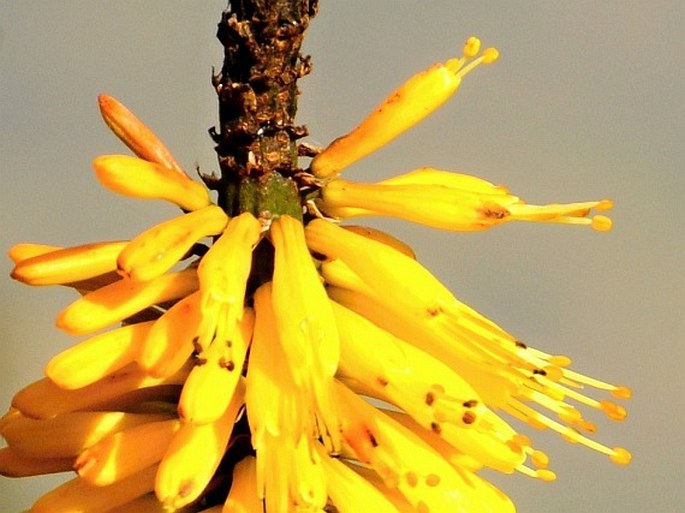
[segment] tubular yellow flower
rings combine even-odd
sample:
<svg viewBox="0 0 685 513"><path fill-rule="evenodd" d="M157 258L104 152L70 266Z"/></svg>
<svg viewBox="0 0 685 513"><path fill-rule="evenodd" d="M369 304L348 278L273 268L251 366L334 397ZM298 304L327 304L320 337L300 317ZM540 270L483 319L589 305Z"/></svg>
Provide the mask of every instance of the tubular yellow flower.
<svg viewBox="0 0 685 513"><path fill-rule="evenodd" d="M163 400L174 394L175 387L183 383L190 369L183 368L173 375L162 378L155 378L150 376L133 363L87 386L71 390L61 388L49 379L43 379L29 385L17 393L12 400L12 406L28 416L40 419L46 419L64 413L100 407L105 410L138 402Z"/></svg>
<svg viewBox="0 0 685 513"><path fill-rule="evenodd" d="M137 158L123 155L103 155L93 160L93 166L101 183L108 188L120 194L134 198L161 199L171 202L188 211L194 211L210 205L211 201L208 192L203 186L180 173L167 167Z"/></svg>
<svg viewBox="0 0 685 513"><path fill-rule="evenodd" d="M74 468L82 479L95 486L106 486L123 479L159 462L162 458L174 435L181 426L179 419L169 419L140 424L130 428L110 434L80 453L74 464Z"/></svg>
<svg viewBox="0 0 685 513"><path fill-rule="evenodd" d="M194 350L194 341L201 319L200 301L201 297L200 291L196 291L177 302L155 321L144 342L138 360L139 365L152 376L157 378L171 376L182 368Z"/></svg>
<svg viewBox="0 0 685 513"><path fill-rule="evenodd" d="M120 102L115 98L104 93L98 96L98 102L103 119L115 135L139 157L148 161L158 163L166 168L174 170L183 175L183 170L163 143L148 127Z"/></svg>
<svg viewBox="0 0 685 513"><path fill-rule="evenodd" d="M30 285L50 285L71 283L88 279L116 270L116 258L128 242L107 242L88 244L82 246L53 250L20 260L10 274L13 278Z"/></svg>
<svg viewBox="0 0 685 513"><path fill-rule="evenodd" d="M195 291L199 286L197 274L194 268L180 272L167 274L149 282L140 282L128 279L123 279L92 292L73 303L59 314L56 321L57 326L68 333L75 335L89 334L115 323L120 322L152 305L181 298Z"/></svg>
<svg viewBox="0 0 685 513"><path fill-rule="evenodd" d="M127 429L141 424L170 419L170 414L138 414L115 411L86 411L65 413L48 419L36 419L20 416L13 419L3 425L1 433L9 447L21 455L36 458L42 457L55 458L77 456L80 452L98 442L110 433Z"/></svg>
<svg viewBox="0 0 685 513"><path fill-rule="evenodd" d="M198 268L201 292L202 321L197 332L199 346L206 350L213 341L226 345L231 338L237 322L242 316L247 282L251 268L252 251L260 239L261 224L250 212L231 219L223 233L202 259ZM226 356L230 359L230 351Z"/></svg>
<svg viewBox="0 0 685 513"><path fill-rule="evenodd" d="M216 421L225 411L233 396L239 381L254 327L254 313L248 308L240 321L235 321L236 327L230 329L231 334L229 339L216 340L204 351L198 357L198 361L186 380L179 400L178 411L181 418L189 422L200 424Z"/></svg>
<svg viewBox="0 0 685 513"><path fill-rule="evenodd" d="M47 253L63 249L62 247L35 243L20 243L13 246L8 252L9 258L16 264L20 263L21 261Z"/></svg>
<svg viewBox="0 0 685 513"><path fill-rule="evenodd" d="M599 231L608 231L612 222L605 216L587 217L592 209L605 210L611 208L611 202L607 200L565 204L553 204L542 206L526 204L517 197L509 194L503 188L496 186L484 187L487 182L465 175L425 168L376 184L363 184L337 179L326 184L322 190L322 200L319 206L326 214L342 218L361 216L391 216L442 229L456 231L479 231L513 220L589 225Z"/></svg>
<svg viewBox="0 0 685 513"><path fill-rule="evenodd" d="M123 274L137 281L149 281L162 275L180 261L196 242L203 238L221 233L228 221L228 217L221 208L211 205L195 211L168 220L143 232L133 239L120 253L117 260L118 267Z"/></svg>
<svg viewBox="0 0 685 513"><path fill-rule="evenodd" d="M258 494L256 475L256 459L252 456L248 456L237 463L234 469L232 479L232 485L223 507L217 509L217 513L223 512L230 513L252 513L258 511L263 510L263 503Z"/></svg>
<svg viewBox="0 0 685 513"><path fill-rule="evenodd" d="M443 64L437 64L414 76L392 93L353 131L335 140L312 160L310 167L311 173L320 178L325 178L340 172L344 168L378 149L421 121L436 110L456 92L463 77L480 64L487 64L495 61L498 57L498 50L489 47L476 57L480 43L477 38L469 38L466 43L463 57L450 59Z"/></svg>
<svg viewBox="0 0 685 513"><path fill-rule="evenodd" d="M271 225L271 235L275 250L273 290L273 308L280 339L296 383L316 406L319 418L319 425L327 430L334 448L338 446L338 430L339 420L331 395L331 383L338 364L340 348L335 320L326 294L305 243L304 230L300 222L288 216L281 216Z"/></svg>
<svg viewBox="0 0 685 513"><path fill-rule="evenodd" d="M185 422L174 436L162 459L155 481L155 491L158 498L169 508L179 508L192 502L198 497L209 483L224 454L239 410L244 405L244 386L239 386L230 403L220 418L211 423L199 425Z"/></svg>
<svg viewBox="0 0 685 513"><path fill-rule="evenodd" d="M140 352L144 340L152 325L152 322L143 322L122 327L91 338L72 347L52 358L46 367L45 373L54 383L63 388L70 389L82 388L95 382L134 361Z"/></svg>
<svg viewBox="0 0 685 513"><path fill-rule="evenodd" d="M252 445L256 452L256 476L259 498L266 501L267 511L286 511L294 505L304 511L313 511L324 507L326 498L326 487L321 466L314 452L314 437L319 437L315 421L313 407L304 389L296 383L290 366L282 365L287 359L281 333L277 327L270 282L259 288L255 294L256 321L248 370L246 401L248 418L252 435Z"/></svg>
<svg viewBox="0 0 685 513"><path fill-rule="evenodd" d="M41 497L31 508L30 513L71 513L75 512L84 513L99 513L103 511L109 511L116 507L121 506L153 490L153 484L157 468L153 466L116 483L108 486L99 487L90 485L83 479L77 478L71 480Z"/></svg>
<svg viewBox="0 0 685 513"><path fill-rule="evenodd" d="M47 458L43 456L36 458L25 456L8 447L0 448L0 475L8 477L26 477L64 472L72 470L74 463L74 457L51 458Z"/></svg>

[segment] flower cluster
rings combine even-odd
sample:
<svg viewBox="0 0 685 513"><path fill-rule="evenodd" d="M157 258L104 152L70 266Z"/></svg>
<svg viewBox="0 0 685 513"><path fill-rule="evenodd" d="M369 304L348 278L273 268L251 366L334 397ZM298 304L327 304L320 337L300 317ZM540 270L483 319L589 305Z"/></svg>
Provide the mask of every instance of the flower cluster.
<svg viewBox="0 0 685 513"><path fill-rule="evenodd" d="M308 188L294 214L274 211L247 211L231 216L213 202L206 188L188 177L159 139L114 97L100 96L101 113L112 130L137 156L111 155L98 157L93 163L98 179L111 190L135 198L160 199L179 205L183 213L126 241L108 241L67 248L21 243L9 251L15 263L12 277L30 285L68 285L83 295L57 315L57 325L66 333L89 337L49 360L45 378L18 392L0 425L7 447L0 449L0 472L13 477L75 470L78 476L38 499L31 513L192 511L231 512L376 512L515 511L510 499L477 474L483 467L553 481L547 456L495 412L503 412L534 427L549 428L624 465L631 459L626 449L606 447L588 436L596 430L577 405L601 410L611 419L624 420L626 409L609 399L596 399L582 390L590 386L618 399L628 399L631 391L571 371L569 358L530 348L493 322L461 302L418 262L410 247L390 235L368 227L340 224L347 217L381 215L455 231L483 230L511 220L580 224L607 231L610 219L590 212L611 208L608 200L545 206L528 205L505 188L473 176L425 167L372 185L340 179L339 172L419 122L455 93L463 77L477 66L497 60L496 49L480 50L480 40L470 37L461 56L418 73L387 98L364 122L317 154L306 171ZM253 279L262 258L270 259L267 279Z"/></svg>

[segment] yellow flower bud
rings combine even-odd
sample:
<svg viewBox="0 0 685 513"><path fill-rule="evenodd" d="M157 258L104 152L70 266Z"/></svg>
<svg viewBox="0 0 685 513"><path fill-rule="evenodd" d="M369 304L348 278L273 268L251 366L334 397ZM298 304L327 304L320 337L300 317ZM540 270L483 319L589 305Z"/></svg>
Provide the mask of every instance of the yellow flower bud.
<svg viewBox="0 0 685 513"><path fill-rule="evenodd" d="M169 201L188 211L196 210L210 204L211 202L207 189L187 176L160 164L133 157L122 155L103 155L93 160L93 166L100 181L103 185L116 192L133 198L156 199L161 199Z"/></svg>

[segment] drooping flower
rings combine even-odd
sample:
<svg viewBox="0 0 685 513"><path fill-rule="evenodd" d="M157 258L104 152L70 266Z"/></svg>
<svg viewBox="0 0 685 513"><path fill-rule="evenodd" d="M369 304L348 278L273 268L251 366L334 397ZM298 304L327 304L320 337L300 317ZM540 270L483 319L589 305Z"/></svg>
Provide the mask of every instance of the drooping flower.
<svg viewBox="0 0 685 513"><path fill-rule="evenodd" d="M374 228L340 225L341 219L360 216L392 216L451 231L480 231L513 219L583 225L608 231L610 219L590 212L611 208L608 200L542 206L528 205L503 187L469 175L424 168L371 185L340 179L339 172L425 118L456 92L463 77L480 64L496 61L496 49L480 50L480 40L469 37L462 56L419 73L393 93L352 132L334 141L315 157L299 182L275 175L264 178L259 194L268 197L275 187L306 185L307 192L293 196L295 203L270 202L271 209L247 208L236 214L212 203L208 190L189 178L157 137L116 99L103 95L99 102L106 123L137 156L102 156L93 163L101 183L126 196L171 201L185 212L127 241L110 241L68 248L22 243L11 249L14 278L31 285L68 285L83 295L58 315L57 326L71 334L90 336L48 362L45 378L18 392L0 426L8 447L0 450L0 472L11 477L75 470L79 476L37 500L31 512L239 511L296 512L416 511L420 513L451 511L515 511L512 501L478 474L483 467L553 481L547 455L497 413L503 412L536 428L550 428L625 465L631 457L625 449L605 446L591 438L596 428L581 412L582 405L602 411L612 420L624 420L627 411L618 403L582 390L591 387L619 399L629 399L631 390L584 376L570 369L570 359L531 348L461 301L418 262L410 246Z"/></svg>

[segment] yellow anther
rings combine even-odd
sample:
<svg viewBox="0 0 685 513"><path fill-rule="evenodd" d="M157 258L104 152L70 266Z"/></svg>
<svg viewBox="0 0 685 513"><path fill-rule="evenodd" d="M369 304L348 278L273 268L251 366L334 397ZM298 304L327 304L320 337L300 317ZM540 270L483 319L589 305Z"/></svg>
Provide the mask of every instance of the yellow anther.
<svg viewBox="0 0 685 513"><path fill-rule="evenodd" d="M621 399L630 399L632 396L632 391L629 387L625 386L619 386L611 391L611 395L616 398Z"/></svg>
<svg viewBox="0 0 685 513"><path fill-rule="evenodd" d="M563 408L559 414L559 418L563 421L569 424L577 424L583 421L582 415L580 411L570 406Z"/></svg>
<svg viewBox="0 0 685 513"><path fill-rule="evenodd" d="M568 356L562 355L555 355L550 357L548 361L552 365L559 367L565 367L569 366L572 362L570 358Z"/></svg>
<svg viewBox="0 0 685 513"><path fill-rule="evenodd" d="M610 456L611 460L615 463L620 465L624 465L629 464L632 459L631 453L625 449L620 447L618 447L613 449L613 453Z"/></svg>
<svg viewBox="0 0 685 513"><path fill-rule="evenodd" d="M480 39L474 36L470 36L467 40L465 44L463 53L464 57L469 58L475 57L479 53L481 45Z"/></svg>
<svg viewBox="0 0 685 513"><path fill-rule="evenodd" d="M531 462L539 469L546 469L549 463L549 458L547 454L542 451L538 450L534 450L531 455Z"/></svg>
<svg viewBox="0 0 685 513"><path fill-rule="evenodd" d="M482 60L483 64L489 64L494 62L498 59L499 55L499 51L495 48L490 47L492 48L488 48L483 52L482 56Z"/></svg>
<svg viewBox="0 0 685 513"><path fill-rule="evenodd" d="M541 480L546 482L550 482L556 480L556 474L552 471L545 469L538 469L535 474L537 478Z"/></svg>
<svg viewBox="0 0 685 513"><path fill-rule="evenodd" d="M595 208L598 210L603 211L609 210L614 207L613 206L613 201L608 199L602 199L604 200L600 200Z"/></svg>
<svg viewBox="0 0 685 513"><path fill-rule="evenodd" d="M592 218L591 223L591 227L597 231L604 232L609 231L612 226L612 220L605 216L601 215L597 215Z"/></svg>
<svg viewBox="0 0 685 513"><path fill-rule="evenodd" d="M610 401L601 401L600 406L602 410L607 416L609 418L616 421L620 421L624 420L627 416L627 412L624 407L614 403Z"/></svg>

